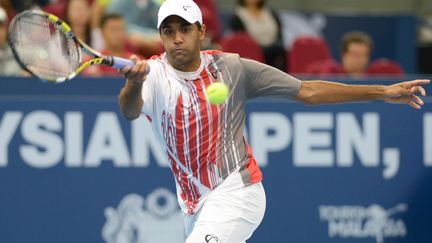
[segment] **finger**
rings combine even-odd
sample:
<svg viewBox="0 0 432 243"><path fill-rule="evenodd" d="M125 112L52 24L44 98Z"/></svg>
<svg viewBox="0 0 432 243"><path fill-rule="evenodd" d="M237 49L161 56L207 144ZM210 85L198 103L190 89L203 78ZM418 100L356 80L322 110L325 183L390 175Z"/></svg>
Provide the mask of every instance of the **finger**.
<svg viewBox="0 0 432 243"><path fill-rule="evenodd" d="M424 95L425 97L426 93L425 89L421 86L415 86L411 88L409 94L411 95L416 93L420 93L423 97Z"/></svg>
<svg viewBox="0 0 432 243"><path fill-rule="evenodd" d="M408 104L409 105L414 108L419 110L420 108L421 110L421 106L416 103L412 101L409 101Z"/></svg>
<svg viewBox="0 0 432 243"><path fill-rule="evenodd" d="M416 86L425 85L430 83L430 80L426 79L416 79L418 80L408 81L407 84L411 87Z"/></svg>
<svg viewBox="0 0 432 243"><path fill-rule="evenodd" d="M421 106L425 105L424 104L423 100L419 97L415 95L412 95L411 97L411 101L412 101L420 105Z"/></svg>
<svg viewBox="0 0 432 243"><path fill-rule="evenodd" d="M139 71L143 76L145 76L149 73L150 69L148 63L146 62L144 62L140 68Z"/></svg>
<svg viewBox="0 0 432 243"><path fill-rule="evenodd" d="M136 55L131 55L129 59L136 63L140 60Z"/></svg>
<svg viewBox="0 0 432 243"><path fill-rule="evenodd" d="M426 96L426 91L423 87L419 86L420 88L420 92L422 96Z"/></svg>

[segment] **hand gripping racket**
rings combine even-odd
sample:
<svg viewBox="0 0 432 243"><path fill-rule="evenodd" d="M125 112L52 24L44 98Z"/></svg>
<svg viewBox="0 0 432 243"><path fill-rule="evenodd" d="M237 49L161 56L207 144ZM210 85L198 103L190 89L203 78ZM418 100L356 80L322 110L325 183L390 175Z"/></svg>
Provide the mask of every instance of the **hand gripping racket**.
<svg viewBox="0 0 432 243"><path fill-rule="evenodd" d="M74 35L70 26L59 18L51 14L37 10L27 10L15 16L10 25L8 35L8 42L17 60L24 69L42 80L57 83L72 79L86 68L92 65L100 64L110 66L114 68L120 69L127 66L133 66L134 62L127 59L111 56L104 56L91 48ZM84 55L89 56L84 59Z"/></svg>

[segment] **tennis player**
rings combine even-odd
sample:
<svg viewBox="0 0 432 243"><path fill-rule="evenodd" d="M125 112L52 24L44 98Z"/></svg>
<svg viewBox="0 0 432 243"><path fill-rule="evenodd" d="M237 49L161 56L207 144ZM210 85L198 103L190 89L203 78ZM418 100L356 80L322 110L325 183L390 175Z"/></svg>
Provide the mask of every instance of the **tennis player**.
<svg viewBox="0 0 432 243"><path fill-rule="evenodd" d="M356 86L324 81L301 81L272 67L231 54L218 51L201 51L200 46L206 32L199 7L191 0L166 0L159 9L157 25L165 52L148 60L140 60L134 56L130 58L137 64L133 67L120 70L128 80L119 95L120 110L128 120L133 120L143 114L151 122L154 132L165 149L175 179L179 204L184 213L187 243L240 243L248 240L263 219L266 202L261 172L244 137L245 113L245 104L248 99L263 96L268 96L291 99L312 105L371 100L383 100L394 103L405 103L417 109L421 108L423 102L415 93L426 94L422 85L428 84L430 80L417 80L385 86L379 85ZM206 87L215 82L222 82L230 87L230 95L223 105L211 105L205 92Z"/></svg>

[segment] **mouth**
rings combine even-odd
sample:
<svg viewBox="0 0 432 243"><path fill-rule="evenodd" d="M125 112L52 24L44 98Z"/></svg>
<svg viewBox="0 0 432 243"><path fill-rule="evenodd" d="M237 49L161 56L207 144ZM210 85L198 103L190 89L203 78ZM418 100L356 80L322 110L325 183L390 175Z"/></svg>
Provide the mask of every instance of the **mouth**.
<svg viewBox="0 0 432 243"><path fill-rule="evenodd" d="M176 55L179 55L184 54L185 51L183 49L177 48L173 50L172 53Z"/></svg>

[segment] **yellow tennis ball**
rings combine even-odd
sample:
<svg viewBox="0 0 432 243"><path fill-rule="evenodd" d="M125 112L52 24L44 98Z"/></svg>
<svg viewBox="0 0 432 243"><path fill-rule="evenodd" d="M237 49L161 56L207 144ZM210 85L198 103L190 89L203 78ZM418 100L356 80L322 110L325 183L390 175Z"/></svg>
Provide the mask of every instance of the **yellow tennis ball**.
<svg viewBox="0 0 432 243"><path fill-rule="evenodd" d="M225 102L225 101L228 97L229 93L229 89L228 86L223 83L219 82L215 82L207 87L206 92L208 98L210 103L212 104L219 105Z"/></svg>

